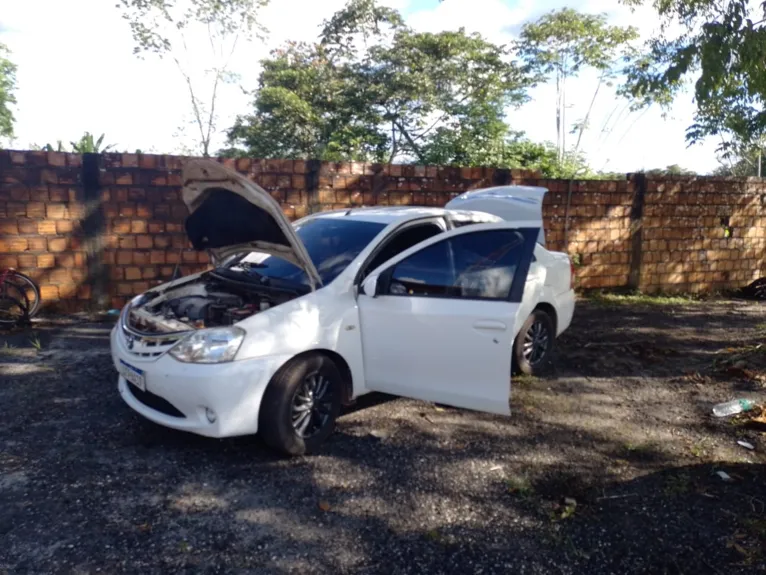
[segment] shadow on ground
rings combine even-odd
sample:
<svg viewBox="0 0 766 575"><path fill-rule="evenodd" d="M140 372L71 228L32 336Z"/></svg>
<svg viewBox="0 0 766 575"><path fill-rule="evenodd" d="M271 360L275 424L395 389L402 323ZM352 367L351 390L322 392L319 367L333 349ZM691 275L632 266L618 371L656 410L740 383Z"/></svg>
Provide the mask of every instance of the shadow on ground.
<svg viewBox="0 0 766 575"><path fill-rule="evenodd" d="M736 573L763 572L766 561L766 442L761 434L709 416L710 403L738 391L738 382L719 377L699 382L676 379L691 365L710 366L707 351L752 343L763 320L763 307L738 308L733 320L727 303L704 311L690 307L667 319L627 308L612 310L609 325L603 323L603 309L583 305L550 377L522 381L513 387L513 417L503 418L382 396L367 397L343 416L322 455L284 460L265 449L256 437L216 441L167 430L143 421L120 402L108 353L108 325L77 320L39 323L33 331L0 336L0 400L6 416L0 421L0 569L15 573L173 572L336 573ZM603 367L615 359L606 348L582 347L586 333L589 341L648 338L676 350L662 361L645 360L640 372ZM752 453L736 444L742 437L755 444ZM592 350L590 356L571 359L576 349ZM597 368L576 370L578 360Z"/></svg>

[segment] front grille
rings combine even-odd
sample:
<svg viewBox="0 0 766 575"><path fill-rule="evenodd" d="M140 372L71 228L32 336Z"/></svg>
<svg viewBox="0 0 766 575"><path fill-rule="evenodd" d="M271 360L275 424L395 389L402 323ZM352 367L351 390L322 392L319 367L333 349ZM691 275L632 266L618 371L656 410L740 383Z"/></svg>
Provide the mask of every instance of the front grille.
<svg viewBox="0 0 766 575"><path fill-rule="evenodd" d="M168 333L164 336L161 332L153 333L146 333L138 329L146 327L141 325L135 321L130 311L128 311L127 324L124 320L121 326L127 349L129 353L136 357L151 358L159 357L175 345L187 333Z"/></svg>
<svg viewBox="0 0 766 575"><path fill-rule="evenodd" d="M127 381L127 387L134 398L146 406L154 410L169 416L180 418L185 418L185 415L169 402L161 397L148 391L144 391Z"/></svg>

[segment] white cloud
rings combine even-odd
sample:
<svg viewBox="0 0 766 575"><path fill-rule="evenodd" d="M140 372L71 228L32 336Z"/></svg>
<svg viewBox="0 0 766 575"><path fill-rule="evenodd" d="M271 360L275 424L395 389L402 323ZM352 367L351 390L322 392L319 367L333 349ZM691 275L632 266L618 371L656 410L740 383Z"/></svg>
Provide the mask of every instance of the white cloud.
<svg viewBox="0 0 766 575"><path fill-rule="evenodd" d="M178 151L180 142L174 135L189 107L185 84L172 63L149 57L140 61L133 55L130 31L113 2L101 0L0 0L0 41L9 45L18 68L17 147L78 138L84 130L105 134L108 141L118 144L118 149L140 149L167 152ZM609 90L601 91L591 120L595 129L584 138L584 146L594 167L622 171L664 166L673 163L705 172L715 167L713 144L686 149L684 130L691 120L694 107L689 95L677 101L672 120L664 120L656 109L639 116L624 114L608 135L599 130L609 117L613 121L622 105ZM464 27L499 43L508 43L524 21L563 4L549 0L446 0L437 4L413 0L388 0L384 2L405 12L409 24L419 30L436 31ZM287 40L311 40L317 37L321 23L346 2L342 0L273 0L263 13L263 21L270 33L267 43L239 44L232 66L241 74L243 88L256 88L260 59ZM529 93L533 101L508 116L513 128L525 130L535 140L555 139L554 110L555 93L551 86L541 86ZM582 0L568 5L587 12L608 12L611 23L635 25L645 31L655 28L654 14L646 9L633 14L611 0ZM585 75L569 84L570 120L583 116L594 87L594 77ZM249 97L232 85L221 95L221 126L229 126L234 115L248 110Z"/></svg>

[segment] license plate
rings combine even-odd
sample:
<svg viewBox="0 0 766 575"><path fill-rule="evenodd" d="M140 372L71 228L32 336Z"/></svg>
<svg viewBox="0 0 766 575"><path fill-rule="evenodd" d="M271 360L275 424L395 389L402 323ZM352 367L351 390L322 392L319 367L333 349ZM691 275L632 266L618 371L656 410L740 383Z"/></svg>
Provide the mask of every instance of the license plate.
<svg viewBox="0 0 766 575"><path fill-rule="evenodd" d="M126 363L120 359L120 364L118 368L119 373L128 381L143 391L146 391L145 375L143 371Z"/></svg>

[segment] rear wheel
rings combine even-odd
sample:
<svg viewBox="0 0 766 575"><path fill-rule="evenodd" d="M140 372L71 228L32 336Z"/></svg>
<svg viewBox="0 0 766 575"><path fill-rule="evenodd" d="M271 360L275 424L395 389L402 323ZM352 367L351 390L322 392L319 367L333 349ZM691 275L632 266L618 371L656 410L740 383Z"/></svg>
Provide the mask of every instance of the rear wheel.
<svg viewBox="0 0 766 575"><path fill-rule="evenodd" d="M545 312L538 309L533 312L522 326L514 342L512 360L513 370L515 374L538 375L550 360L555 342L555 330L552 318Z"/></svg>
<svg viewBox="0 0 766 575"><path fill-rule="evenodd" d="M288 455L298 455L315 452L333 431L336 419L340 413L343 384L342 376L332 360L322 354L310 354L293 360L275 376L267 388L262 401L259 418L259 432L267 445Z"/></svg>

